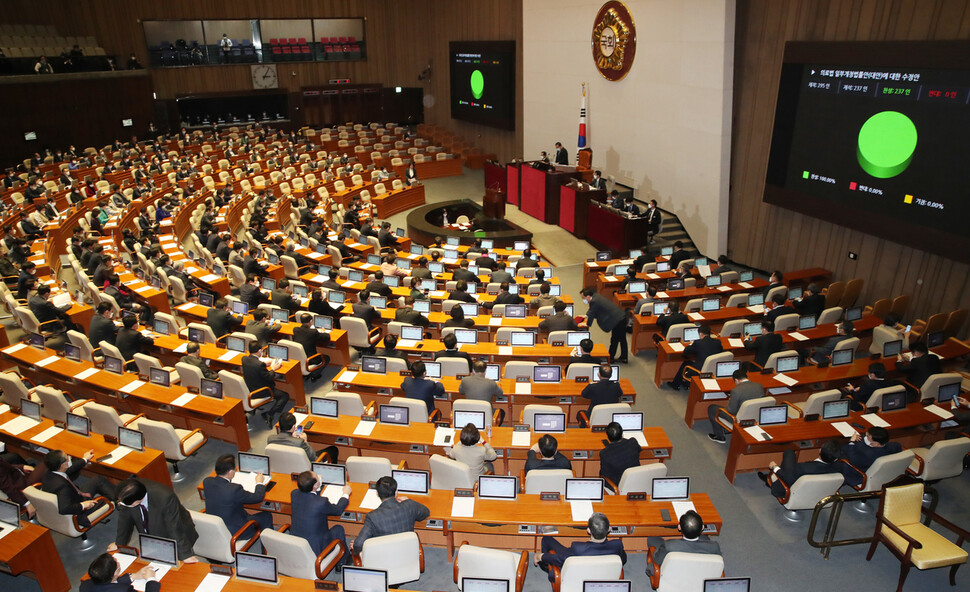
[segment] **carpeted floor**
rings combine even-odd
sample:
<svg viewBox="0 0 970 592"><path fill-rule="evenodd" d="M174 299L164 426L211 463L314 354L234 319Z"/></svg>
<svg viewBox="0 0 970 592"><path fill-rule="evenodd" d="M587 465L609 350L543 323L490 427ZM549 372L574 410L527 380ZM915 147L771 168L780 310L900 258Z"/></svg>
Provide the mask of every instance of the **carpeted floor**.
<svg viewBox="0 0 970 592"><path fill-rule="evenodd" d="M686 393L657 389L653 384L654 354L642 353L621 369L622 376L632 380L637 392L637 409L645 412L645 424L663 426L673 443L673 456L668 462L670 475L690 475L692 491L709 493L725 524L719 540L729 576L751 576L753 591L811 592L821 590L852 590L858 592L895 589L900 563L881 546L870 563L865 563L866 545L835 548L827 561L807 543L808 520L796 524L783 519L780 506L753 474L742 474L732 486L723 475L727 448L707 440L707 422L700 422L692 431L683 423ZM560 229L538 222L510 206L506 216L535 233L535 245L557 266L565 291L578 301L582 270L581 263L596 250ZM175 487L185 506L197 510L204 507L194 488L211 469L218 455L236 450L232 445L211 439L196 456L179 465L185 479ZM115 522L93 529L94 550L77 552L79 541L54 534L61 558L75 587L92 560L113 538ZM937 484L941 497L938 511L961 527L970 528L970 473ZM443 549L425 548L426 571L418 581L405 585L405 589L431 591L455 591L451 566ZM464 177L428 181L428 202L465 198L482 200L482 173L469 171ZM905 586L907 592L934 592L949 589L946 570L912 571ZM840 539L872 535L873 517L847 510L843 515L838 534ZM625 575L634 582L634 590L648 590L649 583L644 574L645 554L633 554L626 565ZM34 581L26 577L13 578L0 573L0 590L31 591L39 589ZM531 566L524 587L530 591L550 590L544 573ZM251 441L256 452L262 450L269 432L259 420ZM314 394L323 394L331 388L326 379L307 387ZM957 589L968 590L970 575L959 572ZM608 344L608 337L596 328L593 339ZM406 212L391 218L392 224L403 226ZM4 322L14 339L20 332ZM334 377L334 368L324 378Z"/></svg>

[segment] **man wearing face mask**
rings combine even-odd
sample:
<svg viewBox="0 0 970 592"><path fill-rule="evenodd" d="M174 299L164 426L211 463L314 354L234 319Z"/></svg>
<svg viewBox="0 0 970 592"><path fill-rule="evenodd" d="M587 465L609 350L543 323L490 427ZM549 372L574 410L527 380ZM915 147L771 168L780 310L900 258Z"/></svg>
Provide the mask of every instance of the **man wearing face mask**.
<svg viewBox="0 0 970 592"><path fill-rule="evenodd" d="M889 432L884 428L875 426L870 428L864 436L857 432L851 437L850 442L841 448L841 457L861 472L865 473L877 459L883 456L894 454L902 451L901 443L889 441ZM844 472L847 482L851 485L858 485L861 481L860 474L846 466Z"/></svg>
<svg viewBox="0 0 970 592"><path fill-rule="evenodd" d="M656 200L651 200L648 205L648 209L644 215L647 219L649 244L654 244L654 236L659 232L659 228L662 220L662 216L657 206Z"/></svg>

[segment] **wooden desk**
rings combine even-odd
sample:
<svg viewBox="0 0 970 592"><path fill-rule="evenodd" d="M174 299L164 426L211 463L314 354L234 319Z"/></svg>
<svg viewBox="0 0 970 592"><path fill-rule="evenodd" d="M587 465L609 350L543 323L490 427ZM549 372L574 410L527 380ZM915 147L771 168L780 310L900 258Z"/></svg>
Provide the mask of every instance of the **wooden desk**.
<svg viewBox="0 0 970 592"><path fill-rule="evenodd" d="M19 454L25 458L37 458L42 461L38 454L37 448L58 449L73 457L80 458L89 450L94 450L95 459L105 455L117 448L116 444L106 443L102 435L93 433L87 437L64 430L44 441L35 440L35 437L55 425L51 419L43 418L39 424L16 435L0 430L0 439L5 445L7 450ZM116 483L132 477L144 477L171 486L169 472L163 452L147 448L141 452L131 452L113 464L105 464L92 461L85 465L84 471L101 475ZM0 425L19 416L11 410L0 414Z"/></svg>
<svg viewBox="0 0 970 592"><path fill-rule="evenodd" d="M763 429L773 438L769 441L757 440L736 423L731 435L725 468L725 476L733 483L738 473L766 469L771 461L780 462L784 450L797 446L799 461L810 461L817 457L818 451L824 442L833 439L845 439L830 421L819 421L807 422L802 419L789 419L787 424L778 426L767 426ZM905 448L927 446L935 441L943 438L943 433L938 430L925 431L920 427L930 425L938 427L942 419L924 408L920 403L914 403L901 410L879 413L879 417L890 423L888 429L891 439L900 443ZM844 421L869 427L869 423L862 418L863 412L852 412Z"/></svg>
<svg viewBox="0 0 970 592"><path fill-rule="evenodd" d="M500 346L495 342L480 342L473 345L462 345L460 351L469 354L473 360L484 358L490 363L496 363L503 364L508 361L517 360L533 360L541 364L557 364L564 365L573 360L572 353L575 348L568 346L556 346L538 343L531 347L524 347ZM403 346L399 343L397 349L416 359L431 361L435 353L445 350L444 344L439 340L426 339L411 346ZM605 345L601 343L596 343L590 355L602 359L607 359L609 354Z"/></svg>
<svg viewBox="0 0 970 592"><path fill-rule="evenodd" d="M175 406L171 403L187 392L185 388L175 384L168 388L152 384L143 384L129 394L118 390L139 379L137 374L128 372L121 375L102 370L82 379L75 378L79 373L94 367L90 362L76 362L60 357L40 368L36 364L57 354L52 349L41 350L27 346L10 351L19 344L3 349L2 359L20 367L23 374L38 384L50 383L77 398L92 398L97 402L114 408L120 413L144 413L148 418L167 422L178 428L202 430L207 436L235 443L240 450L248 450L250 446L246 417L240 400L229 397L220 400L198 395L183 406Z"/></svg>
<svg viewBox="0 0 970 592"><path fill-rule="evenodd" d="M670 302L675 301L683 305L686 301L697 298L709 298L727 296L738 293L743 293L763 290L769 283L765 280L757 278L751 281L732 284L726 284L715 287L700 286L678 290L659 290L654 300ZM647 293L626 293L624 294L614 294L613 298L616 303L623 308L632 308L640 298L646 297ZM651 273L644 276L649 282Z"/></svg>
<svg viewBox="0 0 970 592"><path fill-rule="evenodd" d="M13 576L26 575L36 580L43 592L68 592L72 587L50 532L47 528L28 522L22 522L22 527L0 539L0 570Z"/></svg>
<svg viewBox="0 0 970 592"><path fill-rule="evenodd" d="M759 383L766 389L785 387L792 392L774 396L780 401L797 402L806 400L810 393L822 390L841 387L850 381L866 377L871 359L857 359L851 364L843 366L820 368L816 366L807 366L787 375L798 380L797 384L789 387L773 378L774 374L764 375L757 372L748 373L749 380ZM685 423L691 428L697 420L707 420L707 407L712 404L725 405L726 399L704 399L712 393L728 393L734 386L733 379L717 379L718 390L706 389L699 377L692 377L685 414ZM940 346L936 347L931 351L941 356L944 368L955 365L958 357L970 354L970 347L952 338ZM894 372L896 364L895 358L879 359L886 367L888 372Z"/></svg>
<svg viewBox="0 0 970 592"><path fill-rule="evenodd" d="M493 409L503 409L506 414L506 425L517 422L525 406L531 404L557 404L567 413L567 420L575 420L578 411L588 409L589 401L581 397L581 392L590 383L578 383L572 380L565 380L559 383L529 383L530 394L514 394L519 383L511 379L502 379L497 381L505 394L498 400L492 403ZM391 396L404 396L401 387L404 377L391 373L383 375L363 372L358 372L351 382L342 378L347 371L342 369L333 380L334 389L358 393L379 403L388 403ZM460 379L452 377L442 377L439 382L445 387L445 396L441 399L436 399L435 406L442 414L443 420L451 417L453 401L463 399L459 393ZM629 379L624 378L619 381L622 391L621 402L634 404L636 393Z"/></svg>
<svg viewBox="0 0 970 592"><path fill-rule="evenodd" d="M542 533L523 531L520 526L552 525L564 530L555 536L566 545L577 540L588 540L585 522L573 521L569 504L563 501L540 501L538 495L519 494L515 501L486 500L475 497L474 517L465 518L452 517L451 513L455 492L447 490L431 490L428 495L412 495L408 497L428 507L430 512L429 521L415 524L422 544L446 548L451 559L457 544L466 540L472 544L518 551L540 551ZM606 495L603 502L593 502L593 511L606 513L612 526L626 527L627 533L610 536L622 539L626 552L646 552L648 536L670 536L676 534L677 519L671 502L652 502L648 493L648 500L631 502L623 496ZM265 497L263 504L250 505L250 509L267 509L279 515L277 523L292 522L290 494L296 485L289 474L272 473L272 479L278 483ZM351 538L359 532L368 510L360 507L368 484L352 483L352 492L345 515L331 522L342 524ZM720 532L722 521L708 494L691 494L691 501L706 524L715 527L715 534ZM660 509L667 509L672 520L663 521Z"/></svg>
<svg viewBox="0 0 970 592"><path fill-rule="evenodd" d="M169 570L161 580L162 590L167 591L190 592L196 590L203 580L210 572L210 563L199 562L191 564L182 563L179 567ZM315 587L314 580L303 579L280 575L279 584L275 586L237 579L234 575L221 590L228 592L265 592L269 590L285 590L289 592L317 592ZM149 563L145 561L135 560L125 573L133 574ZM86 574L83 579L88 579ZM338 583L338 589L342 587Z"/></svg>
<svg viewBox="0 0 970 592"><path fill-rule="evenodd" d="M429 469L429 456L443 453L443 447L434 445L435 424L429 423L415 423L405 426L378 423L370 435L360 436L352 434L361 419L355 416L340 416L336 418L310 416L315 425L305 431L311 442L339 446L341 459L351 455L388 457L395 463L405 460L411 468ZM570 458L575 476L597 476L599 472L599 452L603 447L604 433L585 428L568 428L565 433L555 434L560 452ZM530 432L530 445L521 447L512 445L513 427L494 427L489 442L497 452L499 458L494 462L496 473L517 475L524 468L529 448L536 443L542 434ZM662 427L644 427L644 435L648 444L641 452L641 460L663 462L672 455L672 444Z"/></svg>
<svg viewBox="0 0 970 592"><path fill-rule="evenodd" d="M419 184L413 186L400 189L381 194L375 194L371 196L372 203L376 206L378 218L385 219L397 213L422 205L426 204L425 189L424 184Z"/></svg>

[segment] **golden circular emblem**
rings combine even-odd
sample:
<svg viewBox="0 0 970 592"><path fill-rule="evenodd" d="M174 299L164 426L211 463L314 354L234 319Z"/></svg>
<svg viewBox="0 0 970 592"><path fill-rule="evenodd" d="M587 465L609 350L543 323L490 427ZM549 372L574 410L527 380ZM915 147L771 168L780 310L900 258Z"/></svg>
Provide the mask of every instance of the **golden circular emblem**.
<svg viewBox="0 0 970 592"><path fill-rule="evenodd" d="M621 80L629 71L634 60L636 48L636 34L634 21L627 8L622 2L611 0L602 6L595 18L592 33L592 48L593 58L597 69L604 78L613 81Z"/></svg>

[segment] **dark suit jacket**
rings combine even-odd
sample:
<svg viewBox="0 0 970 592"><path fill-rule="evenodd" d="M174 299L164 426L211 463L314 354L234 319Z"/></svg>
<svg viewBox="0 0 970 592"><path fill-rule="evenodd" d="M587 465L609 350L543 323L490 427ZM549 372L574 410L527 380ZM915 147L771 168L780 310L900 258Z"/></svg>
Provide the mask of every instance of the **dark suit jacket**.
<svg viewBox="0 0 970 592"><path fill-rule="evenodd" d="M568 165L568 151L564 148L558 148L555 153L555 164Z"/></svg>
<svg viewBox="0 0 970 592"><path fill-rule="evenodd" d="M325 345L330 344L330 335L319 331L312 327L306 327L301 325L293 328L293 340L302 346L308 358L317 353L317 344Z"/></svg>
<svg viewBox="0 0 970 592"><path fill-rule="evenodd" d="M590 400L590 404L587 410L587 414L591 414L593 409L596 405L618 403L622 394L622 389L618 383L607 380L598 380L587 385L581 392L582 397Z"/></svg>
<svg viewBox="0 0 970 592"><path fill-rule="evenodd" d="M333 540L328 525L328 516L340 516L346 508L349 502L349 498L343 497L334 505L327 498L312 492L304 492L295 488L291 493L291 514L294 518L289 534L307 539L314 554L318 555Z"/></svg>
<svg viewBox="0 0 970 592"><path fill-rule="evenodd" d="M265 268L260 264L258 260L248 255L244 259L244 263L243 270L246 275L253 274L260 276L265 275Z"/></svg>
<svg viewBox="0 0 970 592"><path fill-rule="evenodd" d="M566 559L573 556L587 556L618 555L621 559L622 563L626 563L627 557L621 540L617 539L597 543L590 541L578 541L573 543L563 551L555 554L543 553L542 560L547 563L561 568ZM554 572L550 569L549 576L551 582L554 578Z"/></svg>
<svg viewBox="0 0 970 592"><path fill-rule="evenodd" d="M382 501L380 506L367 514L362 528L353 544L353 553L360 553L365 542L368 538L413 531L415 522L427 519L431 511L425 506L411 499L399 503L396 498L389 498Z"/></svg>
<svg viewBox="0 0 970 592"><path fill-rule="evenodd" d="M241 485L232 483L223 477L211 476L203 479L203 489L205 497L205 507L208 514L222 518L230 533L235 533L251 518L243 506L262 502L265 496L266 485L256 485L253 493L246 491Z"/></svg>
<svg viewBox="0 0 970 592"><path fill-rule="evenodd" d="M183 560L193 555L193 546L198 537L194 524L188 511L181 503L171 488L151 480L138 478L147 490L148 506L148 534L177 540L178 558ZM116 545L127 545L133 531L143 532L141 517L138 507L128 507L118 504L116 508L117 532L115 541Z"/></svg>
<svg viewBox="0 0 970 592"><path fill-rule="evenodd" d="M456 350L447 350L447 349L435 353L434 360L436 361L442 358L449 357L458 358L462 358L468 361L469 367L470 369L472 364L472 359L468 353Z"/></svg>
<svg viewBox="0 0 970 592"><path fill-rule="evenodd" d="M611 300L600 294L597 293L592 295L586 317L587 325L591 327L594 320L598 322L601 329L609 334L618 324L626 322L626 313L617 305Z"/></svg>
<svg viewBox="0 0 970 592"><path fill-rule="evenodd" d="M700 370L708 356L723 352L723 347L721 341L713 337L706 337L696 341L685 347L683 354L695 356L693 366Z"/></svg>
<svg viewBox="0 0 970 592"><path fill-rule="evenodd" d="M496 297L493 304L523 304L524 302L523 298L517 294L513 294L509 292L500 292Z"/></svg>
<svg viewBox="0 0 970 592"><path fill-rule="evenodd" d="M56 307L52 302L36 294L29 298L28 304L31 311L40 323L56 320L62 316L63 312Z"/></svg>
<svg viewBox="0 0 970 592"><path fill-rule="evenodd" d="M395 321L405 323L416 326L424 327L428 327L430 323L429 319L420 313L410 307L406 306L398 309L395 313Z"/></svg>
<svg viewBox="0 0 970 592"><path fill-rule="evenodd" d="M782 461L777 476L786 484L790 487L803 475L836 473L841 471L839 463L835 463L829 464L821 461L797 462L796 457L796 451L790 449L784 451ZM776 481L771 486L772 494L779 498L783 498L785 494L784 489L780 483Z"/></svg>
<svg viewBox="0 0 970 592"><path fill-rule="evenodd" d="M248 355L243 357L241 363L243 372L243 376L248 388L252 391L265 387L275 389L275 373L268 368L257 356Z"/></svg>
<svg viewBox="0 0 970 592"><path fill-rule="evenodd" d="M862 410L873 393L877 390L894 386L898 384L896 380L889 379L875 380L867 378L859 387L856 391L849 393L848 397L853 401L852 406L853 410Z"/></svg>
<svg viewBox="0 0 970 592"><path fill-rule="evenodd" d="M878 458L903 451L900 443L891 441L880 447L873 447L868 445L863 441L858 442L851 442L841 448L841 456L856 468L863 472L867 471ZM842 471L848 484L857 485L861 484L861 477L854 471L845 466Z"/></svg>
<svg viewBox="0 0 970 592"><path fill-rule="evenodd" d="M782 335L775 333L770 333L765 335L761 335L752 340L745 340L744 345L745 349L755 351L755 357L754 362L763 368L771 354L781 351L784 348Z"/></svg>
<svg viewBox="0 0 970 592"><path fill-rule="evenodd" d="M197 355L185 355L180 358L179 362L198 367L206 379L214 380L218 378L218 374L208 367L203 359Z"/></svg>
<svg viewBox="0 0 970 592"><path fill-rule="evenodd" d="M356 302L352 304L353 316L365 320L368 328L372 328L375 322L380 319L380 313L372 306L368 304L360 302Z"/></svg>
<svg viewBox="0 0 970 592"><path fill-rule="evenodd" d="M74 515L82 513L81 503L87 499L81 495L74 485L62 476L50 471L46 471L41 480L41 487L43 491L57 495L58 512L63 515ZM65 473L71 481L77 479L82 469L87 463L80 459L73 459L72 463Z"/></svg>
<svg viewBox="0 0 970 592"><path fill-rule="evenodd" d="M671 327L678 324L689 323L690 321L686 314L682 312L678 312L675 314L662 315L657 319L656 324L661 331L664 337L666 337Z"/></svg>
<svg viewBox="0 0 970 592"><path fill-rule="evenodd" d="M443 384L427 379L417 379L409 376L400 384L406 398L421 400L425 402L429 415L435 408L434 399L435 395L443 395L445 391Z"/></svg>
<svg viewBox="0 0 970 592"><path fill-rule="evenodd" d="M89 340L93 348L99 348L101 342L105 341L113 345L115 344L118 331L117 327L111 320L104 317L103 315L95 314L92 318L89 329Z"/></svg>
<svg viewBox="0 0 970 592"><path fill-rule="evenodd" d="M135 353L141 352L143 346L146 347L152 345L153 339L145 336L136 330L122 327L118 332L115 344L123 356L126 361L132 360Z"/></svg>
<svg viewBox="0 0 970 592"><path fill-rule="evenodd" d="M497 269L497 262L493 259L484 255L477 257L474 264L480 268L486 268L492 270Z"/></svg>
<svg viewBox="0 0 970 592"><path fill-rule="evenodd" d="M260 303L268 302L269 299L262 293L257 285L247 283L240 286L239 291L239 299L248 304L250 310L257 308Z"/></svg>
<svg viewBox="0 0 970 592"><path fill-rule="evenodd" d="M764 388L761 384L750 381L744 381L733 388L730 392L730 398L727 409L731 414L736 415L742 404L746 401L763 397L765 392Z"/></svg>
<svg viewBox="0 0 970 592"><path fill-rule="evenodd" d="M817 318L825 308L826 296L819 294L802 297L801 301L794 301L792 305L797 313L801 315L811 315Z"/></svg>
<svg viewBox="0 0 970 592"><path fill-rule="evenodd" d="M90 580L86 580L80 583L79 592L133 592L135 589L132 584L131 574L123 574L116 581L102 584L97 584ZM160 592L160 581L151 580L146 583L145 592Z"/></svg>
<svg viewBox="0 0 970 592"><path fill-rule="evenodd" d="M896 369L905 375L907 381L917 388L921 388L929 376L943 372L939 358L931 353L927 353L917 358L915 356L911 361L897 363Z"/></svg>
<svg viewBox="0 0 970 592"><path fill-rule="evenodd" d="M211 308L207 312L206 324L213 330L217 338L232 332L243 322L243 317L231 314L228 310Z"/></svg>
<svg viewBox="0 0 970 592"><path fill-rule="evenodd" d="M255 336L260 345L264 346L268 344L272 335L279 329L279 324L274 323L269 325L262 321L249 320L246 325L245 332L249 333Z"/></svg>
<svg viewBox="0 0 970 592"><path fill-rule="evenodd" d="M296 301L292 295L281 289L274 289L271 294L271 304L278 306L284 310L288 310L291 314L300 308L300 304Z"/></svg>
<svg viewBox="0 0 970 592"><path fill-rule="evenodd" d="M386 284L380 281L375 280L370 282L366 286L366 290L373 293L389 298L393 295L392 289Z"/></svg>
<svg viewBox="0 0 970 592"><path fill-rule="evenodd" d="M628 468L640 465L639 455L642 448L634 438L626 438L617 442L607 443L605 447L600 453L600 476L610 479L615 485L619 485L623 472Z"/></svg>
<svg viewBox="0 0 970 592"><path fill-rule="evenodd" d="M791 306L786 304L781 306L776 306L769 311L765 315L765 320L774 322L780 316L788 314L795 314L796 310Z"/></svg>
<svg viewBox="0 0 970 592"><path fill-rule="evenodd" d="M564 312L560 313L556 313L539 322L539 330L550 333L556 331L574 331L578 330L578 326L573 317Z"/></svg>
<svg viewBox="0 0 970 592"><path fill-rule="evenodd" d="M688 252L684 249L676 250L671 254L669 260L671 270L677 270L680 263L686 260L691 258Z"/></svg>
<svg viewBox="0 0 970 592"><path fill-rule="evenodd" d="M467 269L462 268L458 268L453 271L452 276L453 281L465 280L467 282L478 283L478 277L473 273Z"/></svg>
<svg viewBox="0 0 970 592"><path fill-rule="evenodd" d="M464 291L455 290L449 293L446 300L452 300L469 303L477 303L476 299L470 294ZM450 310L443 312L450 313Z"/></svg>

